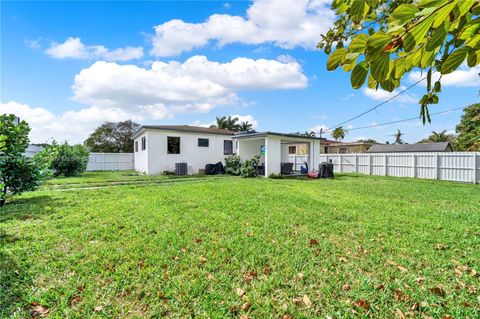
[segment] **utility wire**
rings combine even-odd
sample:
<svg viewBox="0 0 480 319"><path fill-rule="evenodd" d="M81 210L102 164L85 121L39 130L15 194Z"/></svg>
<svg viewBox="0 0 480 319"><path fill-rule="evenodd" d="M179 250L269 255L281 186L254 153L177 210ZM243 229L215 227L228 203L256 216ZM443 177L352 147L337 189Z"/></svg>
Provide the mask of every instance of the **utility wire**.
<svg viewBox="0 0 480 319"><path fill-rule="evenodd" d="M417 117L414 117L400 120L389 122L377 124L366 126L354 128L348 130L349 132L351 131L369 128L375 127L389 125L404 122L415 120L417 120L419 119L418 115ZM461 106L463 107L459 107L442 111L434 113L431 113L430 116L433 116L442 114L465 108L465 106Z"/></svg>
<svg viewBox="0 0 480 319"><path fill-rule="evenodd" d="M420 83L426 79L426 77L424 77L419 80L403 90L399 92L393 96L382 102L359 114L350 119L347 120L340 123L336 125L332 126L324 131L322 132L324 133L341 126L354 120L358 118L375 110L381 106L391 101Z"/></svg>

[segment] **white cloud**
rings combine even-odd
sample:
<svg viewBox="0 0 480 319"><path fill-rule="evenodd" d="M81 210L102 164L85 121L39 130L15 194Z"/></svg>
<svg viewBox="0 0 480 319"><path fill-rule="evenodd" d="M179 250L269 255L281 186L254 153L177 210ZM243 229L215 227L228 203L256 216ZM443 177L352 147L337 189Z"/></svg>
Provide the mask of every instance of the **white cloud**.
<svg viewBox="0 0 480 319"><path fill-rule="evenodd" d="M327 126L322 124L323 125L317 125L313 127L312 127L307 131L312 131L316 133L321 132L319 131L325 132L328 128Z"/></svg>
<svg viewBox="0 0 480 319"><path fill-rule="evenodd" d="M221 46L233 43L255 44L270 43L280 47L289 49L300 46L309 49L314 49L320 38L320 34L326 32L333 22L335 17L334 12L329 8L330 0L294 0L289 1L255 0L248 10L246 17L223 14L216 14L209 16L205 22L199 23L190 23L177 19L171 20L154 27L155 33L152 38L153 49L152 54L159 56L171 56L207 45L210 41L215 41Z"/></svg>
<svg viewBox="0 0 480 319"><path fill-rule="evenodd" d="M303 74L300 66L297 62L283 63L275 60L238 58L226 63L211 62L204 56L194 56L182 63L173 61L166 63L159 61L153 62L150 68L144 68L134 65L120 65L115 63L97 62L80 72L75 78L72 88L74 93L73 100L89 105L95 105L106 108L113 107L125 110L129 112L140 112L144 114L150 114L155 118L163 118L177 113L196 112L207 112L219 105L227 105L239 102L238 92L245 90L263 90L304 88L307 84L307 78Z"/></svg>
<svg viewBox="0 0 480 319"><path fill-rule="evenodd" d="M114 108L100 108L95 106L75 111L67 111L60 115L56 115L44 108L38 107L33 107L26 104L22 104L14 101L0 104L0 114L13 114L28 122L31 128L30 139L32 143L40 143L51 142L53 138L59 142L67 141L70 143L81 143L101 124L106 121L120 121L130 119L136 121L140 121L143 117L128 113L122 110Z"/></svg>
<svg viewBox="0 0 480 319"><path fill-rule="evenodd" d="M459 69L449 74L443 75L441 81L442 86L463 87L480 87L480 65L470 68L466 64L462 64ZM423 76L419 71L409 72L408 78L412 83L416 82L426 75L424 72ZM440 76L440 72L435 72L432 77L432 82L437 81ZM423 81L423 85L426 86L426 81Z"/></svg>
<svg viewBox="0 0 480 319"><path fill-rule="evenodd" d="M102 45L86 45L81 42L80 38L74 38L70 37L62 43L52 43L50 47L45 52L50 56L57 59L72 58L76 59L91 60L121 61L125 61L142 58L143 56L143 47L132 47L118 48L111 51Z"/></svg>
<svg viewBox="0 0 480 319"><path fill-rule="evenodd" d="M398 94L400 92L397 89L392 92L386 91L380 88L378 90L374 90L369 88L364 88L363 91L364 95L374 100L384 101ZM414 104L418 103L418 99L415 95L407 93L403 93L394 99L393 101L398 103L407 104ZM404 87L400 87L401 91L405 89Z"/></svg>

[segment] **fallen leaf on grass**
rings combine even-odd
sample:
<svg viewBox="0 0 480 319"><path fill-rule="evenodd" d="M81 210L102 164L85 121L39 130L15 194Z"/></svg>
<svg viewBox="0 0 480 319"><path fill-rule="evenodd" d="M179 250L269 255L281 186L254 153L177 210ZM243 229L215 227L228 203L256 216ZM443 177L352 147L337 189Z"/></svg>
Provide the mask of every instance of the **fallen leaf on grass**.
<svg viewBox="0 0 480 319"><path fill-rule="evenodd" d="M305 294L302 299L303 303L308 307L309 307L313 304L312 303L309 297Z"/></svg>
<svg viewBox="0 0 480 319"><path fill-rule="evenodd" d="M246 283L249 284L253 279L257 277L257 272L255 271L249 271L244 277Z"/></svg>
<svg viewBox="0 0 480 319"><path fill-rule="evenodd" d="M342 290L345 291L349 291L351 287L350 286L349 284L345 284L342 286Z"/></svg>
<svg viewBox="0 0 480 319"><path fill-rule="evenodd" d="M101 306L96 306L95 308L94 306L94 311L97 312L101 312L103 309L103 307Z"/></svg>
<svg viewBox="0 0 480 319"><path fill-rule="evenodd" d="M207 258L205 256L201 255L200 257L199 255L199 261L202 263L206 263L207 262Z"/></svg>
<svg viewBox="0 0 480 319"><path fill-rule="evenodd" d="M388 259L385 264L386 265L394 266L399 270L402 272L408 272L408 269L398 264L392 260L390 259Z"/></svg>
<svg viewBox="0 0 480 319"><path fill-rule="evenodd" d="M272 268L268 266L267 266L265 267L264 267L263 271L265 275L267 275L271 273L272 272Z"/></svg>
<svg viewBox="0 0 480 319"><path fill-rule="evenodd" d="M363 299L360 299L356 301L353 304L356 306L365 310L368 310L370 306L367 300Z"/></svg>
<svg viewBox="0 0 480 319"><path fill-rule="evenodd" d="M473 269L471 271L471 275L475 277L475 276L479 275L478 274L477 270Z"/></svg>
<svg viewBox="0 0 480 319"><path fill-rule="evenodd" d="M294 318L290 315L288 314L284 314L286 315L283 315L282 319L292 319Z"/></svg>
<svg viewBox="0 0 480 319"><path fill-rule="evenodd" d="M303 273L299 273L295 275L295 279L298 280L302 280L304 278L304 274Z"/></svg>
<svg viewBox="0 0 480 319"><path fill-rule="evenodd" d="M239 297L243 297L245 295L245 291L243 289L239 288L238 289L237 287L236 292Z"/></svg>
<svg viewBox="0 0 480 319"><path fill-rule="evenodd" d="M315 239L310 239L309 244L311 245L309 246L314 246L319 245L319 242Z"/></svg>
<svg viewBox="0 0 480 319"><path fill-rule="evenodd" d="M431 292L438 296L443 297L441 298L445 297L446 293L445 292L441 287L438 286L433 288L432 287Z"/></svg>
<svg viewBox="0 0 480 319"><path fill-rule="evenodd" d="M396 309L396 313L398 318L401 319L405 319L405 315L403 313L400 309Z"/></svg>
<svg viewBox="0 0 480 319"><path fill-rule="evenodd" d="M253 236L253 232L247 232L246 235L248 237L252 237Z"/></svg>
<svg viewBox="0 0 480 319"><path fill-rule="evenodd" d="M347 258L343 257L341 257L340 256L339 261L346 263L348 261Z"/></svg>
<svg viewBox="0 0 480 319"><path fill-rule="evenodd" d="M69 302L69 306L71 307L77 305L80 301L81 299L79 295L76 295L72 297Z"/></svg>
<svg viewBox="0 0 480 319"><path fill-rule="evenodd" d="M404 293L403 292L401 289L396 289L394 292L394 296L397 301L401 301L405 302L409 300L410 298L410 296Z"/></svg>
<svg viewBox="0 0 480 319"><path fill-rule="evenodd" d="M251 308L251 304L247 302L248 303L244 303L241 308L242 308L243 311L247 311Z"/></svg>
<svg viewBox="0 0 480 319"><path fill-rule="evenodd" d="M182 253L185 254L187 250L185 247L182 247L181 250Z"/></svg>
<svg viewBox="0 0 480 319"><path fill-rule="evenodd" d="M246 315L242 315L241 314L240 319L248 319L250 318Z"/></svg>
<svg viewBox="0 0 480 319"><path fill-rule="evenodd" d="M31 305L31 309L30 311L31 317L44 317L48 314L49 310L46 306L40 305L38 303L34 302Z"/></svg>
<svg viewBox="0 0 480 319"><path fill-rule="evenodd" d="M379 284L376 289L379 290L380 290L384 289L384 285L383 284Z"/></svg>
<svg viewBox="0 0 480 319"><path fill-rule="evenodd" d="M196 238L195 240L195 244L196 243L198 244L202 242L202 239L198 238Z"/></svg>
<svg viewBox="0 0 480 319"><path fill-rule="evenodd" d="M462 275L462 271L459 269L457 268L454 270L456 275L461 276Z"/></svg>

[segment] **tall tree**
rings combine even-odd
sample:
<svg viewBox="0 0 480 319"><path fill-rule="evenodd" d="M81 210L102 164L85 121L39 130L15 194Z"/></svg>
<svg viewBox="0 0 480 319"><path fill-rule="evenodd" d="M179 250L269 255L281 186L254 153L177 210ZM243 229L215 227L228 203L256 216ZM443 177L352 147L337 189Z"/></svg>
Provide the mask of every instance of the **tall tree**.
<svg viewBox="0 0 480 319"><path fill-rule="evenodd" d="M222 116L220 117L216 117L216 124L210 126L211 128L215 128L224 129L232 131L238 131L239 127L238 121L239 121L238 117L226 116Z"/></svg>
<svg viewBox="0 0 480 319"><path fill-rule="evenodd" d="M376 140L372 139L360 139L356 141L358 142L369 143L374 144L378 144L378 142Z"/></svg>
<svg viewBox="0 0 480 319"><path fill-rule="evenodd" d="M97 152L126 153L133 152L133 141L131 137L140 126L140 125L130 120L120 122L106 122L97 128L89 137L84 144L91 152Z"/></svg>
<svg viewBox="0 0 480 319"><path fill-rule="evenodd" d="M470 151L480 151L480 105L478 102L477 104L473 104L464 109L464 113L459 124L457 125L456 130L458 134L457 141L457 145L456 145L459 150Z"/></svg>
<svg viewBox="0 0 480 319"><path fill-rule="evenodd" d="M348 132L341 126L336 128L332 131L331 135L334 139L338 141L339 140L343 140Z"/></svg>
<svg viewBox="0 0 480 319"><path fill-rule="evenodd" d="M304 131L306 132L302 135L309 137L315 137L315 132L311 131Z"/></svg>
<svg viewBox="0 0 480 319"><path fill-rule="evenodd" d="M421 143L426 143L443 142L447 142L454 143L457 137L453 134L447 134L447 130L444 130L440 132L432 131L432 134L430 135L426 138L418 142Z"/></svg>
<svg viewBox="0 0 480 319"><path fill-rule="evenodd" d="M241 122L238 126L238 131L242 132L246 132L251 131L253 126L250 122L246 121L245 122Z"/></svg>
<svg viewBox="0 0 480 319"><path fill-rule="evenodd" d="M401 137L403 136L401 135L403 135L399 129L397 129L397 131L394 135L395 139L394 144L404 144L404 143Z"/></svg>
<svg viewBox="0 0 480 319"><path fill-rule="evenodd" d="M351 72L351 86L356 89L361 88L366 80L370 89L382 88L390 92L400 86L401 79L413 68L422 72L427 78L426 93L420 100L420 115L424 123L430 120L428 105L438 103L438 94L441 90L442 75L451 73L460 67L465 60L469 68L480 64L480 37L479 28L480 0L421 0L417 1L379 0L333 0L332 7L336 12L337 18L333 26L322 38L318 46L330 55L327 64L327 70L333 70L340 66L347 72ZM331 52L334 45L336 50Z"/></svg>

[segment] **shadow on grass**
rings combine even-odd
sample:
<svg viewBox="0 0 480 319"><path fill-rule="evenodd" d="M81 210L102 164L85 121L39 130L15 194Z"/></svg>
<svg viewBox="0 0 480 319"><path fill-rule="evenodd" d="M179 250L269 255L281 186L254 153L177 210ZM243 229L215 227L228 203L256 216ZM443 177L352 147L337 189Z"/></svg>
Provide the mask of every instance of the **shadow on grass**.
<svg viewBox="0 0 480 319"><path fill-rule="evenodd" d="M54 213L56 205L58 205L50 196L44 195L27 198L20 198L18 199L14 198L8 201L4 206L0 208L0 223L13 220L22 220L35 219L39 218L44 215Z"/></svg>
<svg viewBox="0 0 480 319"><path fill-rule="evenodd" d="M0 318L7 318L14 317L14 313L26 307L27 302L26 287L31 286L31 280L28 275L28 271L27 267L19 265L12 255L0 249ZM5 247L15 242L19 238L8 234L1 230L0 231L0 248Z"/></svg>

